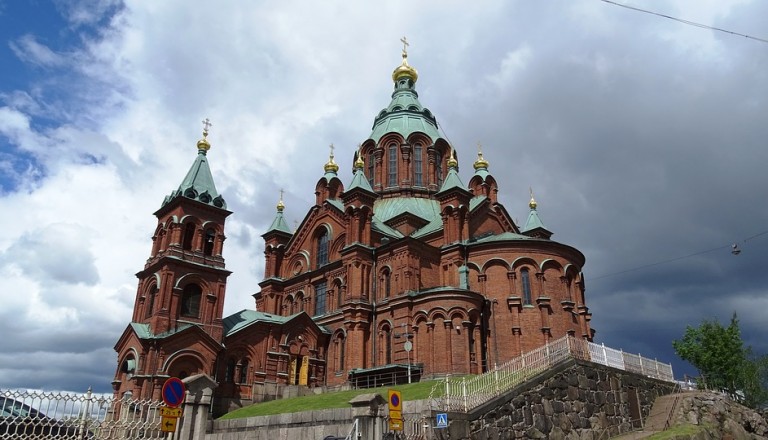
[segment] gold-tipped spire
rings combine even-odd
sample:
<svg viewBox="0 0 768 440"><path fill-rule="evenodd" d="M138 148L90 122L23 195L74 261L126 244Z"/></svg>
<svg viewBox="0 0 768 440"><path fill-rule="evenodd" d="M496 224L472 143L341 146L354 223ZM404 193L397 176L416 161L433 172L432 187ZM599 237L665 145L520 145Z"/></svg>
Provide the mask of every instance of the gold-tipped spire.
<svg viewBox="0 0 768 440"><path fill-rule="evenodd" d="M355 169L363 169L365 165L364 161L362 158L361 144L358 145L357 158L354 164Z"/></svg>
<svg viewBox="0 0 768 440"><path fill-rule="evenodd" d="M204 127L203 134L203 138L197 142L197 147L199 152L207 153L211 146L207 139L207 136L209 132L210 127L213 125L208 118L207 118L202 121Z"/></svg>
<svg viewBox="0 0 768 440"><path fill-rule="evenodd" d="M283 189L280 189L280 196L279 201L276 207L277 211L277 212L282 213L284 210L285 206L283 200L283 193L284 193Z"/></svg>
<svg viewBox="0 0 768 440"><path fill-rule="evenodd" d="M535 201L533 192L531 187L529 187L530 198L529 205L530 209L535 210L537 209L537 202Z"/></svg>
<svg viewBox="0 0 768 440"><path fill-rule="evenodd" d="M338 172L339 168L338 164L335 163L334 158L334 152L333 154L334 148L335 148L333 144L330 144L330 150L329 161L324 165L324 169L326 173L334 173L334 174Z"/></svg>
<svg viewBox="0 0 768 440"><path fill-rule="evenodd" d="M408 77L415 83L418 78L418 74L415 68L410 66L407 61L407 48L409 45L405 36L399 40L403 43L402 58L402 64L393 71L392 78L394 82L403 77Z"/></svg>
<svg viewBox="0 0 768 440"><path fill-rule="evenodd" d="M478 149L478 157L474 163L473 166L475 170L483 169L483 168L487 169L489 165L488 161L484 159L482 151L482 147L480 142L477 143Z"/></svg>
<svg viewBox="0 0 768 440"><path fill-rule="evenodd" d="M457 168L458 166L458 162L455 157L453 147L451 147L450 154L450 156L447 162L447 166L450 168Z"/></svg>

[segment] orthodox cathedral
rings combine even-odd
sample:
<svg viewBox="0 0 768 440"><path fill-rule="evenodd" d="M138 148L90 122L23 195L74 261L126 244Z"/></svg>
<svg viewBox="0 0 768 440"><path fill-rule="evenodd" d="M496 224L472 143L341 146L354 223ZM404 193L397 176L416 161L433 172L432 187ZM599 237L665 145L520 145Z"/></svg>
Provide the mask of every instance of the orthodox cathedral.
<svg viewBox="0 0 768 440"><path fill-rule="evenodd" d="M415 86L418 76L403 50L402 62L393 72L394 89L390 104L375 116L372 131L355 152L351 179L343 183L332 152L315 187L315 202L294 231L285 220L282 196L270 227L264 232L265 272L253 308L223 317L228 271L222 256L228 205L216 189L208 158L207 123L195 160L178 188L169 194L154 214L158 219L148 260L136 275L139 280L132 320L117 342L118 365L113 385L115 397L158 398L165 379L205 373L218 383L213 413L220 414L231 408L319 387L364 387L431 378L447 374L477 374L567 334L592 340L591 315L585 302L582 269L586 259L576 248L551 240L552 233L542 224L532 195L525 225L517 225L498 201L498 186L480 150L467 186L460 180L457 154L439 130L435 116L421 104Z"/></svg>

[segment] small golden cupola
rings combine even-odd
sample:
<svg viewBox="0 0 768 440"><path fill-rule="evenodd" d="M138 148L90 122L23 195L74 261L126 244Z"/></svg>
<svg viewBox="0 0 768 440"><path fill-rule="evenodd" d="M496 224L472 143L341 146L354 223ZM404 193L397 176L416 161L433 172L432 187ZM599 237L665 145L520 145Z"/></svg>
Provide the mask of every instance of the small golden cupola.
<svg viewBox="0 0 768 440"><path fill-rule="evenodd" d="M450 155L450 156L447 162L448 169L449 168L458 168L458 162L455 156L454 151L455 151L451 146Z"/></svg>
<svg viewBox="0 0 768 440"><path fill-rule="evenodd" d="M207 154L207 151L210 150L211 146L207 139L207 135L209 134L209 128L213 125L207 117L203 122L204 129L203 132L203 138L198 141L197 144L198 151L204 154Z"/></svg>
<svg viewBox="0 0 768 440"><path fill-rule="evenodd" d="M409 45L405 37L400 40L403 44L402 57L402 63L398 67L393 70L392 77L393 81L396 82L401 78L406 77L410 79L415 83L418 78L418 74L417 70L408 64L407 57L407 46Z"/></svg>
<svg viewBox="0 0 768 440"><path fill-rule="evenodd" d="M487 170L489 165L488 161L484 159L482 151L482 147L480 143L478 141L478 157L474 163L473 166L475 170L485 169Z"/></svg>
<svg viewBox="0 0 768 440"><path fill-rule="evenodd" d="M324 169L326 173L331 173L335 174L338 172L339 168L338 164L335 163L334 158L334 146L332 143L330 146L330 150L329 161L324 165Z"/></svg>

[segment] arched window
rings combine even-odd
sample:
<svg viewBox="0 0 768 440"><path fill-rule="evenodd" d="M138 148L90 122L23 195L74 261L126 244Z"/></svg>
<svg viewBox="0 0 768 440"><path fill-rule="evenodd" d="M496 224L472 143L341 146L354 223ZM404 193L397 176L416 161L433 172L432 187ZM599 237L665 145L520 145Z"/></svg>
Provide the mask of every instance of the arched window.
<svg viewBox="0 0 768 440"><path fill-rule="evenodd" d="M326 294L327 286L326 282L320 282L314 286L315 288L315 310L313 316L317 316L325 314L326 310L326 303L327 299Z"/></svg>
<svg viewBox="0 0 768 440"><path fill-rule="evenodd" d="M336 361L336 372L343 371L345 367L345 338L342 332L337 336L336 343L337 356Z"/></svg>
<svg viewBox="0 0 768 440"><path fill-rule="evenodd" d="M147 311L146 316L149 317L153 314L154 308L154 304L156 299L156 295L158 291L157 285L153 285L149 290L149 294L147 300Z"/></svg>
<svg viewBox="0 0 768 440"><path fill-rule="evenodd" d="M369 184L373 187L374 183L374 175L375 169L374 154L372 149L371 151L368 155L368 160L367 164L368 170L368 180Z"/></svg>
<svg viewBox="0 0 768 440"><path fill-rule="evenodd" d="M317 266L318 268L328 263L329 255L329 241L328 232L324 227L321 233L317 239Z"/></svg>
<svg viewBox="0 0 768 440"><path fill-rule="evenodd" d="M414 158L414 186L423 186L423 169L422 148L422 144L417 142L414 146L414 150L413 154Z"/></svg>
<svg viewBox="0 0 768 440"><path fill-rule="evenodd" d="M384 269L382 276L382 298L386 298L390 297L391 293L391 274L389 269Z"/></svg>
<svg viewBox="0 0 768 440"><path fill-rule="evenodd" d="M190 222L185 225L182 243L183 250L192 250L192 246L196 227L194 223Z"/></svg>
<svg viewBox="0 0 768 440"><path fill-rule="evenodd" d="M532 305L531 291L530 278L528 269L521 269L521 278L523 297L523 305Z"/></svg>
<svg viewBox="0 0 768 440"><path fill-rule="evenodd" d="M387 364L391 364L392 362L392 334L390 329L386 327L385 332L385 341L386 345L385 348L386 352L386 356L385 363Z"/></svg>
<svg viewBox="0 0 768 440"><path fill-rule="evenodd" d="M235 372L236 362L234 358L230 358L227 363L225 374L225 382L234 382L234 376Z"/></svg>
<svg viewBox="0 0 768 440"><path fill-rule="evenodd" d="M241 362L241 366L239 378L238 383L247 383L247 381L248 375L247 377L249 363L247 359L243 359Z"/></svg>
<svg viewBox="0 0 768 440"><path fill-rule="evenodd" d="M200 286L196 284L189 284L184 287L181 300L181 310L180 312L181 316L198 318L200 313L200 306L202 294L202 290Z"/></svg>
<svg viewBox="0 0 768 440"><path fill-rule="evenodd" d="M435 165L436 181L438 189L442 186L443 180L443 172L442 163L443 157L441 152L436 152L435 156Z"/></svg>
<svg viewBox="0 0 768 440"><path fill-rule="evenodd" d="M393 143L389 145L388 152L388 186L391 187L397 186L397 144Z"/></svg>
<svg viewBox="0 0 768 440"><path fill-rule="evenodd" d="M204 254L210 256L213 254L214 245L215 237L215 232L213 228L209 228L205 230L204 249Z"/></svg>

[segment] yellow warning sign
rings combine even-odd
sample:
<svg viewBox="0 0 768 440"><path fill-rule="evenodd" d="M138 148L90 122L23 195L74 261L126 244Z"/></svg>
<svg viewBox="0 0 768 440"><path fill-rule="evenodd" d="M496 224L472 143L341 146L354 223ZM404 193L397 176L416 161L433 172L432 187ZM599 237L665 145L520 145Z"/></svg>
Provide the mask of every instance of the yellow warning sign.
<svg viewBox="0 0 768 440"><path fill-rule="evenodd" d="M181 416L181 408L176 408L162 407L161 406L160 411L161 416L168 417L172 417L177 418Z"/></svg>
<svg viewBox="0 0 768 440"><path fill-rule="evenodd" d="M389 421L389 430L394 431L402 431L403 429L403 423L402 419L394 419L390 418Z"/></svg>
<svg viewBox="0 0 768 440"><path fill-rule="evenodd" d="M161 431L164 432L175 432L176 430L176 426L178 418L174 417L169 417L163 416L161 422Z"/></svg>

